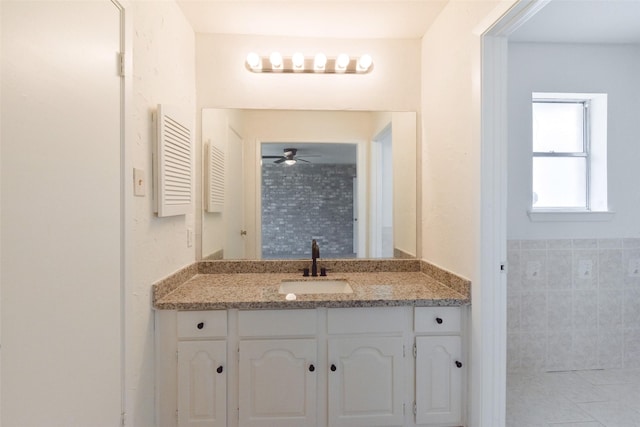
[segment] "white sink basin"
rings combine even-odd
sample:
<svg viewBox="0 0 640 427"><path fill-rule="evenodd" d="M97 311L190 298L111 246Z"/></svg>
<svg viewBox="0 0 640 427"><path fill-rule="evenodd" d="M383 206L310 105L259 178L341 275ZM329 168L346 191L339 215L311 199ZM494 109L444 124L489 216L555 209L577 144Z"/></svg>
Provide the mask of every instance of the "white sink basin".
<svg viewBox="0 0 640 427"><path fill-rule="evenodd" d="M298 281L292 280L283 280L280 285L279 290L279 294L320 294L341 293L339 294L353 293L352 288L346 280L302 280Z"/></svg>

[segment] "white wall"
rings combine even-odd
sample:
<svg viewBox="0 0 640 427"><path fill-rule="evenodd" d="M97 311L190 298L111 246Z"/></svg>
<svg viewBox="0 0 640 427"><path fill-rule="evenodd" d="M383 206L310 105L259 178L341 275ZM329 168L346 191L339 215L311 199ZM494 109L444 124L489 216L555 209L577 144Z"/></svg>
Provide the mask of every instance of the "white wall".
<svg viewBox="0 0 640 427"><path fill-rule="evenodd" d="M422 258L466 277L472 281L472 309L470 337L470 366L471 410L469 426L497 426L495 419L487 420L488 416L499 414L499 410L493 407L494 399L490 393L483 393L493 384L494 373L484 368L489 361L483 360L483 346L491 346L488 335L483 334L482 300L481 265L481 228L480 224L481 202L481 140L480 117L481 45L480 35L516 1L452 1L448 3L422 39L422 179Z"/></svg>
<svg viewBox="0 0 640 427"><path fill-rule="evenodd" d="M153 211L151 176L152 172L151 159L153 136L151 114L160 103L178 106L191 113L195 131L195 36L190 26L173 0L146 2L132 2L134 26L133 55L133 109L132 116L134 132L130 147L133 166L144 170L147 181L147 196L133 199L132 237L132 252L129 259L133 275L127 294L127 402L128 424L134 426L150 426L154 424L154 376L153 317L150 292L152 283L195 261L195 247L187 247L187 227L195 227L193 215L158 218Z"/></svg>
<svg viewBox="0 0 640 427"><path fill-rule="evenodd" d="M509 47L508 118L509 122L508 161L508 239L634 237L640 236L640 225L637 220L640 215L640 171L637 160L640 156L640 145L637 140L640 133L640 111L637 106L640 99L640 45L599 45L511 43ZM609 208L616 212L611 221L597 222L531 222L527 214L531 198L531 92L608 93L608 186Z"/></svg>
<svg viewBox="0 0 640 427"><path fill-rule="evenodd" d="M393 215L394 247L403 251L408 254L419 255L417 244L418 237L415 227L408 227L404 224L416 224L417 218L417 200L421 200L416 195L417 163L415 154L420 148L417 142L416 116L412 114L392 113L392 136L393 180Z"/></svg>
<svg viewBox="0 0 640 427"><path fill-rule="evenodd" d="M383 40L379 39L340 39L198 34L196 40L198 107L290 109L363 110L417 111L420 106L420 41L416 39ZM244 65L246 55L252 51L266 55L277 48L284 56L298 50L309 55L321 50L329 56L334 56L343 51L352 55L371 54L374 61L374 71L366 75L260 74L248 72Z"/></svg>

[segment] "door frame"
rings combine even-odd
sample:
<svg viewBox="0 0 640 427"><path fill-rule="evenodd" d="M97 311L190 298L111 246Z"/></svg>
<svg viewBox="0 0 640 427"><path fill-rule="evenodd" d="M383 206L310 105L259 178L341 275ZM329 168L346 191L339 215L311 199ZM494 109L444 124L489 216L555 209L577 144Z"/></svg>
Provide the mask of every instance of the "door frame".
<svg viewBox="0 0 640 427"><path fill-rule="evenodd" d="M470 391L473 398L471 421L483 427L505 427L506 415L506 325L507 297L506 281L507 207L507 117L508 37L552 0L520 0L499 16L490 18L493 23L481 32L481 240L481 284L480 301L475 301L472 316L481 330L482 343L479 349L479 361L474 364L478 371L474 376L480 385Z"/></svg>
<svg viewBox="0 0 640 427"><path fill-rule="evenodd" d="M134 216L133 201L133 186L127 184L133 182L133 172L132 151L134 138L133 71L133 9L130 0L110 0L121 12L121 43L120 50L122 57L121 86L121 170L120 174L121 178L121 229L120 233L121 249L120 309L121 361L121 423L123 427L129 424L126 415L135 413L137 404L133 395L130 399L127 390L137 390L135 367L129 368L128 361L134 359L135 343L139 341L139 337L134 337L133 331L126 321L130 318L135 318L136 305L134 299L128 297L135 294L132 264L128 260L132 259L133 249L133 220Z"/></svg>

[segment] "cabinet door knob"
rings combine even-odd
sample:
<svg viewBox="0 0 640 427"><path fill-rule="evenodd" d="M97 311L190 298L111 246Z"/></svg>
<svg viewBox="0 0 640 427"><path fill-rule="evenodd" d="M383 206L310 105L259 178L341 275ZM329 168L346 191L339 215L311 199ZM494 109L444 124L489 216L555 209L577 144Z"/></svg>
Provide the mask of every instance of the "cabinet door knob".
<svg viewBox="0 0 640 427"><path fill-rule="evenodd" d="M316 371L315 370L315 368L313 364L312 363L309 367L309 371L312 372Z"/></svg>
<svg viewBox="0 0 640 427"><path fill-rule="evenodd" d="M220 373L219 374L223 372L223 366L219 366L216 371L218 372L216 373Z"/></svg>
<svg viewBox="0 0 640 427"><path fill-rule="evenodd" d="M334 372L338 369L337 368L335 364L332 364L330 368L331 371Z"/></svg>
<svg viewBox="0 0 640 427"><path fill-rule="evenodd" d="M461 368L462 367L462 363L459 361L455 361L455 364L457 368Z"/></svg>
<svg viewBox="0 0 640 427"><path fill-rule="evenodd" d="M205 323L201 322L197 324L197 328L201 330L202 329L204 328L204 324Z"/></svg>
<svg viewBox="0 0 640 427"><path fill-rule="evenodd" d="M443 323L443 319L438 317L435 319L438 324L442 324Z"/></svg>

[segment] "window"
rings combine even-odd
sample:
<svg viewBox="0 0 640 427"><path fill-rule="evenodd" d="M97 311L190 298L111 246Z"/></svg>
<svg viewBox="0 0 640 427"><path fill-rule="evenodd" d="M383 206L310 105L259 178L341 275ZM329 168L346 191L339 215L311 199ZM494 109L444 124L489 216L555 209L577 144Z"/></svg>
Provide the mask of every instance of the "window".
<svg viewBox="0 0 640 427"><path fill-rule="evenodd" d="M532 99L532 137L533 141L532 176L532 211L569 212L607 211L606 156L606 94L552 94L534 93Z"/></svg>

